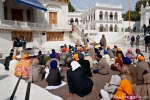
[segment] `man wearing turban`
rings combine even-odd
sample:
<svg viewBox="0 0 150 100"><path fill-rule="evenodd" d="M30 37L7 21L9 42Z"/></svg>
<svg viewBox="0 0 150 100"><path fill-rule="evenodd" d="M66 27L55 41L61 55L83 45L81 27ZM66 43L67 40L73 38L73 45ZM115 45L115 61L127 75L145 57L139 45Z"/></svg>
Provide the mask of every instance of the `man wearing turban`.
<svg viewBox="0 0 150 100"><path fill-rule="evenodd" d="M86 71L87 76L92 77L92 73L90 67L90 62L88 60L84 60L84 55L81 53L79 53L78 57L79 55L79 58L78 63L82 66L80 67L84 67Z"/></svg>
<svg viewBox="0 0 150 100"><path fill-rule="evenodd" d="M146 70L150 73L150 69L149 66L145 60L143 56L139 56L138 59L138 63L136 68L137 68L138 73L138 77L139 81L142 81L142 75L145 69Z"/></svg>
<svg viewBox="0 0 150 100"><path fill-rule="evenodd" d="M49 74L46 80L48 82L48 86L59 86L61 83L61 75L59 71L59 67L58 69L57 64L58 64L57 61L53 60L54 61L51 61L50 65Z"/></svg>

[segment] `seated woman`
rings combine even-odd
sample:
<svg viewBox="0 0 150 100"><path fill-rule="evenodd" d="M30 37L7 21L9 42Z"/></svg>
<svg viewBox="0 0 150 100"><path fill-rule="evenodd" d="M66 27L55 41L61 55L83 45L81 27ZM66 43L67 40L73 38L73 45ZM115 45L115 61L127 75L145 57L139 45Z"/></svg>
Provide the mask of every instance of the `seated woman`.
<svg viewBox="0 0 150 100"><path fill-rule="evenodd" d="M132 48L130 48L127 50L126 57L130 58L133 63L135 59L134 53L133 55L132 51Z"/></svg>
<svg viewBox="0 0 150 100"><path fill-rule="evenodd" d="M29 69L32 63L31 59L29 57L28 53L25 53L24 55L17 65L15 69L14 75L17 76L22 76L22 78L26 78L29 77Z"/></svg>
<svg viewBox="0 0 150 100"><path fill-rule="evenodd" d="M107 100L111 100L111 99L116 91L116 90L118 87L121 81L121 80L120 76L116 75L112 75L111 79L109 83L105 83L107 84L105 85L103 90L102 88L100 91L101 97L102 95L102 100ZM107 99L107 98L108 98L109 99Z"/></svg>
<svg viewBox="0 0 150 100"><path fill-rule="evenodd" d="M111 65L111 70L118 71L120 72L123 66L122 56L123 55L119 54L118 54L116 59L115 57L115 61L114 64Z"/></svg>
<svg viewBox="0 0 150 100"><path fill-rule="evenodd" d="M116 56L119 54L123 55L121 56L124 57L124 55L121 49L119 48L117 48Z"/></svg>
<svg viewBox="0 0 150 100"><path fill-rule="evenodd" d="M53 60L52 62L51 60L49 72L48 76L46 80L48 82L48 86L59 86L61 83L61 75L59 71L59 68L57 68L57 61Z"/></svg>
<svg viewBox="0 0 150 100"><path fill-rule="evenodd" d="M91 79L86 75L86 72L83 66L82 68L81 66L77 61L73 61L72 63L71 61L71 70L70 68L67 72L67 77L69 90L69 94L68 97L72 97L74 95L72 94L77 94L78 96L83 97L91 93L91 92L93 88L93 83Z"/></svg>
<svg viewBox="0 0 150 100"><path fill-rule="evenodd" d="M129 80L123 78L121 81L119 86L113 98L111 99L114 100L132 100L130 99L129 99L133 94L132 86ZM131 99L134 100L140 100L138 99Z"/></svg>
<svg viewBox="0 0 150 100"><path fill-rule="evenodd" d="M141 52L141 50L137 48L135 51L137 55L136 54L135 61L133 62L137 63L138 62L138 58L139 56L143 56L144 58L144 56Z"/></svg>
<svg viewBox="0 0 150 100"><path fill-rule="evenodd" d="M42 65L37 65L39 64L39 60L38 59L34 59L32 62L32 63L29 70L29 77L28 82L36 82L41 81L42 77L42 72L41 74L42 67L45 67Z"/></svg>
<svg viewBox="0 0 150 100"><path fill-rule="evenodd" d="M147 73L149 72L145 70L142 75L143 75L142 79L143 77L142 82L141 84L136 84L134 88L135 93L142 98L146 97L145 98L145 100L148 100L150 96L150 73Z"/></svg>

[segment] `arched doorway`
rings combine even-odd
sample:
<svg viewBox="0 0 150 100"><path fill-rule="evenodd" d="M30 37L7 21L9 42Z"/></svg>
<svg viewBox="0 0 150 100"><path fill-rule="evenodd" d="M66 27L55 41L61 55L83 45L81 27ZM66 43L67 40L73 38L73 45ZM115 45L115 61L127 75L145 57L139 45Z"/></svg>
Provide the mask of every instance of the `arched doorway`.
<svg viewBox="0 0 150 100"><path fill-rule="evenodd" d="M79 21L78 22L78 18L75 19L76 25L78 25Z"/></svg>
<svg viewBox="0 0 150 100"><path fill-rule="evenodd" d="M115 24L114 31L115 32L119 31L118 30L117 24L116 26Z"/></svg>
<svg viewBox="0 0 150 100"><path fill-rule="evenodd" d="M106 24L105 27L105 32L108 32L108 24Z"/></svg>
<svg viewBox="0 0 150 100"><path fill-rule="evenodd" d="M100 11L99 18L101 20L103 20L103 13L104 12Z"/></svg>
<svg viewBox="0 0 150 100"><path fill-rule="evenodd" d="M115 13L114 18L116 20L118 20L118 16L116 11Z"/></svg>
<svg viewBox="0 0 150 100"><path fill-rule="evenodd" d="M74 19L72 17L70 20L70 24L73 25L74 21Z"/></svg>
<svg viewBox="0 0 150 100"><path fill-rule="evenodd" d="M103 32L103 25L101 24L100 23L99 32Z"/></svg>
<svg viewBox="0 0 150 100"><path fill-rule="evenodd" d="M105 12L105 19L108 20L108 12Z"/></svg>
<svg viewBox="0 0 150 100"><path fill-rule="evenodd" d="M113 25L110 25L109 30L111 32L113 32Z"/></svg>
<svg viewBox="0 0 150 100"><path fill-rule="evenodd" d="M113 12L110 12L110 20L113 20Z"/></svg>

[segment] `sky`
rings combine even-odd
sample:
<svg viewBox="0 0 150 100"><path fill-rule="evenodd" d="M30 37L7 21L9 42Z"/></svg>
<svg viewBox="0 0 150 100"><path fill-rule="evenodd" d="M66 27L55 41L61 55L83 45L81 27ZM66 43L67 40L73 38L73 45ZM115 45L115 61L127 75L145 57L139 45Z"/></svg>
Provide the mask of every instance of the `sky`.
<svg viewBox="0 0 150 100"><path fill-rule="evenodd" d="M86 7L90 7L96 3L96 2L106 4L111 4L120 5L121 4L123 8L123 11L121 12L125 13L128 9L128 0L70 0L73 6L76 10L84 10L88 8ZM130 0L130 6L131 10L134 10L135 9L135 5L137 1L140 1L138 0Z"/></svg>

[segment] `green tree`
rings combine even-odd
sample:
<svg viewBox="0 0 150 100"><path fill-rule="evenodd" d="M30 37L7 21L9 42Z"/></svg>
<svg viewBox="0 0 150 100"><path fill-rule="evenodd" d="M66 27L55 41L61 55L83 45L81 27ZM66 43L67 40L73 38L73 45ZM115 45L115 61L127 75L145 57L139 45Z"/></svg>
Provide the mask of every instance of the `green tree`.
<svg viewBox="0 0 150 100"><path fill-rule="evenodd" d="M68 11L70 12L74 12L75 10L75 9L72 5L70 1L68 4Z"/></svg>

